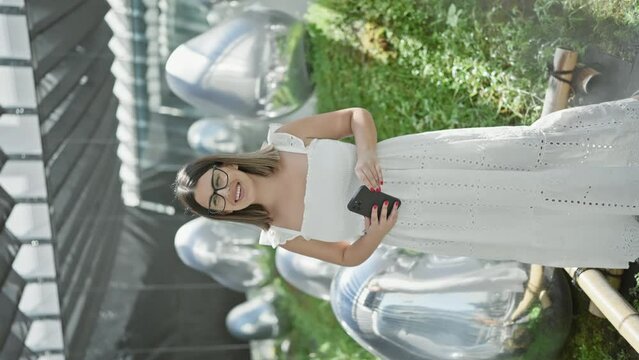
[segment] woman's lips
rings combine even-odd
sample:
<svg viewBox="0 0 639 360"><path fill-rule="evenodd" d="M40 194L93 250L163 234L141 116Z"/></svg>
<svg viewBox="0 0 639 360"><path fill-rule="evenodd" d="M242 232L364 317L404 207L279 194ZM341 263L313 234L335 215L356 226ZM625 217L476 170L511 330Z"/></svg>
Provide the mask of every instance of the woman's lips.
<svg viewBox="0 0 639 360"><path fill-rule="evenodd" d="M235 187L236 191L235 189L234 197L237 193L238 186L240 191L239 198L234 202L237 203L244 198L244 190L240 183L238 182Z"/></svg>

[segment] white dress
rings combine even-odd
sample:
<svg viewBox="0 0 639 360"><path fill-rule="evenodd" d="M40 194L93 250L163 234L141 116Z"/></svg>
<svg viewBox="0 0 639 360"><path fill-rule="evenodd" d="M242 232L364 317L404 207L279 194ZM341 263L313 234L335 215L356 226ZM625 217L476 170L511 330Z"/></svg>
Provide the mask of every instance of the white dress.
<svg viewBox="0 0 639 360"><path fill-rule="evenodd" d="M441 130L400 136L377 143L377 154L382 168L384 183L382 191L402 199L398 221L383 240L384 244L441 255L507 260L561 267L586 267L625 268L639 256L639 221L633 217L639 214L639 100L628 99L618 101L568 109L544 116L530 126L506 126ZM272 123L267 140L279 150L308 153L307 187L304 199L305 208L300 231L275 227L261 233L260 243L276 246L296 236L326 241L357 240L364 232L364 218L347 210L346 205L361 184L355 174L356 150L354 145L330 139L315 139L305 148L302 140L289 134L273 132L281 125Z"/></svg>

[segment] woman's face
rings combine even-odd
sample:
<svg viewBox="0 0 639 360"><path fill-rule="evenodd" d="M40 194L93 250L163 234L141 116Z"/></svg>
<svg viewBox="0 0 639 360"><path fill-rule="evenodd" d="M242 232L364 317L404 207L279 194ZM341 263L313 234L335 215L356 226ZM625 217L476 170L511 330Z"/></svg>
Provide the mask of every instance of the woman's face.
<svg viewBox="0 0 639 360"><path fill-rule="evenodd" d="M224 200L217 196L211 200L211 210L220 211L227 213L246 208L254 202L254 184L247 174L239 170L237 165L224 165L215 168L224 171L228 176L228 182L222 171L215 170L215 178L212 179L214 169L210 169L201 176L196 185L195 190L195 199L199 204L205 208L209 208L209 201L213 193L212 180L216 189L223 188L215 192L222 196ZM239 190L239 200L238 197L238 188Z"/></svg>

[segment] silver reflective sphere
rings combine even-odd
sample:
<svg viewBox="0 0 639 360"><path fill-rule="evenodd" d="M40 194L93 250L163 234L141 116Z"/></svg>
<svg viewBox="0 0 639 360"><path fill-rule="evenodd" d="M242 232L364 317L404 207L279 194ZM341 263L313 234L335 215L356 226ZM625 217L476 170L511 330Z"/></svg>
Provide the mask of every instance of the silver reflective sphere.
<svg viewBox="0 0 639 360"><path fill-rule="evenodd" d="M220 153L235 153L242 152L243 145L242 140L239 134L229 127L229 123L223 120L211 119L203 119L195 122L188 128L187 139L190 147L200 155Z"/></svg>
<svg viewBox="0 0 639 360"><path fill-rule="evenodd" d="M300 107L311 94L312 88L304 52L304 30L303 23L284 13L273 10L248 10L181 45L173 51L166 64L166 77L169 86L174 93L185 101L218 116L231 115L247 118L272 118L281 116L291 112Z"/></svg>
<svg viewBox="0 0 639 360"><path fill-rule="evenodd" d="M208 3L209 10L206 16L207 21L210 26L214 26L219 24L225 19L236 16L240 13L246 10L247 6L252 5L255 1L250 0L238 1L235 0L231 1L220 1L215 0L211 1L203 1L204 3Z"/></svg>
<svg viewBox="0 0 639 360"><path fill-rule="evenodd" d="M237 291L244 292L251 288L262 286L270 280L273 274L265 261L259 261L269 252L261 246L256 246L259 235L259 230L248 225L212 220L201 217L188 222L178 229L175 236L175 247L180 258L187 266L207 274L224 286Z"/></svg>
<svg viewBox="0 0 639 360"><path fill-rule="evenodd" d="M276 298L276 292L270 287L266 287L259 290L254 297L234 307L228 314L226 318L226 326L230 333L235 337L241 340L254 340L267 339L276 337L288 327L286 321L282 321L274 305Z"/></svg>
<svg viewBox="0 0 639 360"><path fill-rule="evenodd" d="M334 275L336 274L340 267L336 265L288 251L281 247L276 249L275 261L278 272L287 282L308 295L327 301L330 299L330 286Z"/></svg>
<svg viewBox="0 0 639 360"><path fill-rule="evenodd" d="M266 136L268 128L268 123L234 119L217 119L205 118L195 122L188 128L187 139L190 146L197 154L202 155L225 153L237 153L250 152L259 150Z"/></svg>
<svg viewBox="0 0 639 360"><path fill-rule="evenodd" d="M371 353L386 359L514 359L521 355L533 359L552 359L558 354L570 330L572 304L566 279L558 270L505 261L489 261L459 257L450 258L420 253L408 252L382 245L363 265L352 268L342 268L334 278L331 289L331 303L334 313L348 334ZM535 291L525 291L527 286Z"/></svg>

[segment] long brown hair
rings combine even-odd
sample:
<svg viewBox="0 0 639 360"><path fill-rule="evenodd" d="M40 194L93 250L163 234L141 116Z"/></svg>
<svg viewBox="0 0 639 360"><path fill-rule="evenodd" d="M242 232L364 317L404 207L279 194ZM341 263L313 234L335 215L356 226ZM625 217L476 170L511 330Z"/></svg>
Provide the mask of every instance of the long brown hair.
<svg viewBox="0 0 639 360"><path fill-rule="evenodd" d="M279 152L270 144L257 151L238 154L221 154L205 156L195 160L185 165L178 171L174 185L174 195L187 210L195 214L212 219L230 221L255 225L264 230L268 230L272 221L269 212L260 204L251 204L247 208L235 211L227 215L221 214L209 215L207 208L200 205L195 199L195 188L199 178L216 164L220 166L225 165L237 165L240 171L261 176L268 176L279 170Z"/></svg>

